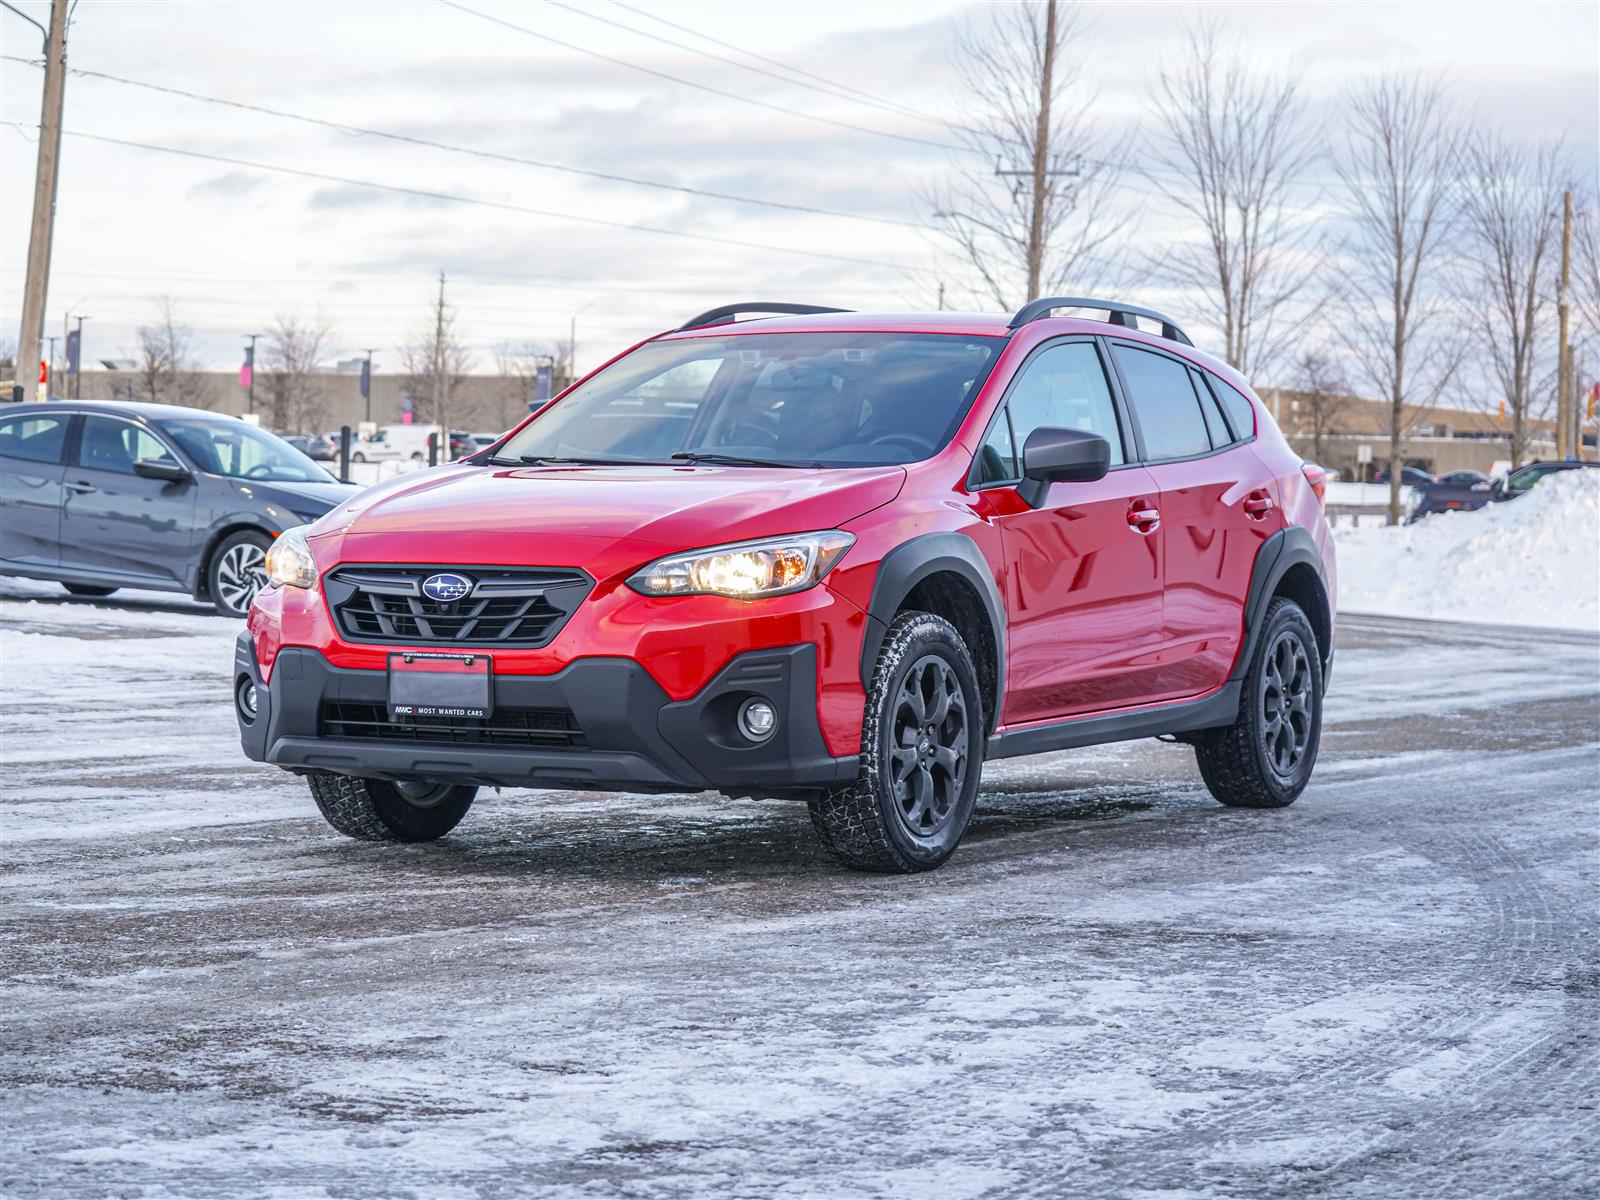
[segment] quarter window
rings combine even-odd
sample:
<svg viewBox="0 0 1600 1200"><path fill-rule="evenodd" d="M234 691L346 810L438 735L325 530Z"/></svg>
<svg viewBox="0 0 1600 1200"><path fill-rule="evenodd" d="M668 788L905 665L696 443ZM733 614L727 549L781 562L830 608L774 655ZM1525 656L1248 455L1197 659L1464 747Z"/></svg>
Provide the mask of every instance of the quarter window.
<svg viewBox="0 0 1600 1200"><path fill-rule="evenodd" d="M1008 412L1002 409L995 419L989 433L979 451L976 462L975 481L979 486L1020 479L1020 472L1016 457Z"/></svg>
<svg viewBox="0 0 1600 1200"><path fill-rule="evenodd" d="M1126 462L1114 404L1101 361L1092 342L1069 342L1047 347L1027 364L1007 400L1011 422L1015 456L1020 456L1030 433L1043 427L1072 429L1095 434L1109 442L1111 467ZM1012 478L1021 472L1014 468Z"/></svg>
<svg viewBox="0 0 1600 1200"><path fill-rule="evenodd" d="M1189 371L1191 383L1198 399L1213 448L1221 448L1230 444L1235 440L1231 435L1215 398L1198 371L1190 367Z"/></svg>
<svg viewBox="0 0 1600 1200"><path fill-rule="evenodd" d="M85 417L78 457L79 465L89 468L132 474L135 462L144 459L176 463L162 442L145 430L121 419L92 415Z"/></svg>
<svg viewBox="0 0 1600 1200"><path fill-rule="evenodd" d="M1255 436L1255 416L1252 404L1246 397L1231 387L1221 382L1213 383L1202 375L1202 381L1220 402L1232 428L1235 440L1243 441Z"/></svg>
<svg viewBox="0 0 1600 1200"><path fill-rule="evenodd" d="M27 461L58 464L62 461L68 418L64 415L46 415L42 414L13 417L0 422L0 455Z"/></svg>
<svg viewBox="0 0 1600 1200"><path fill-rule="evenodd" d="M1173 358L1118 343L1114 348L1117 362L1128 385L1148 458L1155 461L1185 457L1207 453L1212 447L1205 420L1185 365Z"/></svg>

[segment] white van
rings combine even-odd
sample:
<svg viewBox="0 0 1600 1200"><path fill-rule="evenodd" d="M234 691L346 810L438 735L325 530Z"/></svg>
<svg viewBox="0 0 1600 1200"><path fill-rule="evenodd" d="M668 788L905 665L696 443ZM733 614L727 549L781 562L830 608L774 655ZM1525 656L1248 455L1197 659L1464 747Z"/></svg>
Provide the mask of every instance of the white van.
<svg viewBox="0 0 1600 1200"><path fill-rule="evenodd" d="M430 435L439 433L439 426L432 424L414 424L383 424L372 437L359 440L352 446L351 461L359 463L406 460L425 463L428 458L428 443ZM445 462L449 458L447 448L441 439L440 460Z"/></svg>

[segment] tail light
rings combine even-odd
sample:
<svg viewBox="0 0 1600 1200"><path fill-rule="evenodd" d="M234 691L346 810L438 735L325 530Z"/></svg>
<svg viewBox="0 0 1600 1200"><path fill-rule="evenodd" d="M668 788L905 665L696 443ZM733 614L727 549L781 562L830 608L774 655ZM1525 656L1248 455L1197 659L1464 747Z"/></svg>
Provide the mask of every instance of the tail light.
<svg viewBox="0 0 1600 1200"><path fill-rule="evenodd" d="M1328 473L1316 463L1307 462L1302 465L1302 471L1317 499L1319 505L1325 505L1326 489Z"/></svg>

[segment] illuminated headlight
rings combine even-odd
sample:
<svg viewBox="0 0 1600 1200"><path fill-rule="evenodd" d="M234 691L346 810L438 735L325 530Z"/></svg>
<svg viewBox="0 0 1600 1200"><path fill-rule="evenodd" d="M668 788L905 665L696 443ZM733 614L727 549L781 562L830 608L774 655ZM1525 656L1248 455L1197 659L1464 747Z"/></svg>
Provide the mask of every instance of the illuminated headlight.
<svg viewBox="0 0 1600 1200"><path fill-rule="evenodd" d="M821 531L714 547L661 559L642 568L626 582L635 590L647 596L712 594L734 598L762 598L801 591L817 585L855 540L854 535L840 531Z"/></svg>
<svg viewBox="0 0 1600 1200"><path fill-rule="evenodd" d="M308 526L297 526L282 532L267 552L265 568L270 584L308 589L315 585L317 578L316 566L304 534Z"/></svg>

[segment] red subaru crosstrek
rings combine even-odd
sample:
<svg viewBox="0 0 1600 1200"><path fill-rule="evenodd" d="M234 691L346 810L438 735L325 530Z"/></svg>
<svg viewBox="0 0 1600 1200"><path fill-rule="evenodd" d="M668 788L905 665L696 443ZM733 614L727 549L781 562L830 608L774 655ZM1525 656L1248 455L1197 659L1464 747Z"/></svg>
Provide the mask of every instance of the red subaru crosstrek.
<svg viewBox="0 0 1600 1200"><path fill-rule="evenodd" d="M821 838L849 866L892 871L931 869L953 853L971 819L984 760L1166 734L1194 745L1204 783L1222 804L1273 808L1295 800L1317 758L1323 695L1333 649L1334 554L1322 506L1324 473L1292 452L1242 376L1195 348L1170 318L1119 302L1068 297L1037 300L1014 315L864 315L783 303L716 308L613 359L492 446L460 462L387 481L278 539L237 651L233 693L246 754L304 775L327 821L353 838L422 841L450 832L485 785L803 798Z"/></svg>

